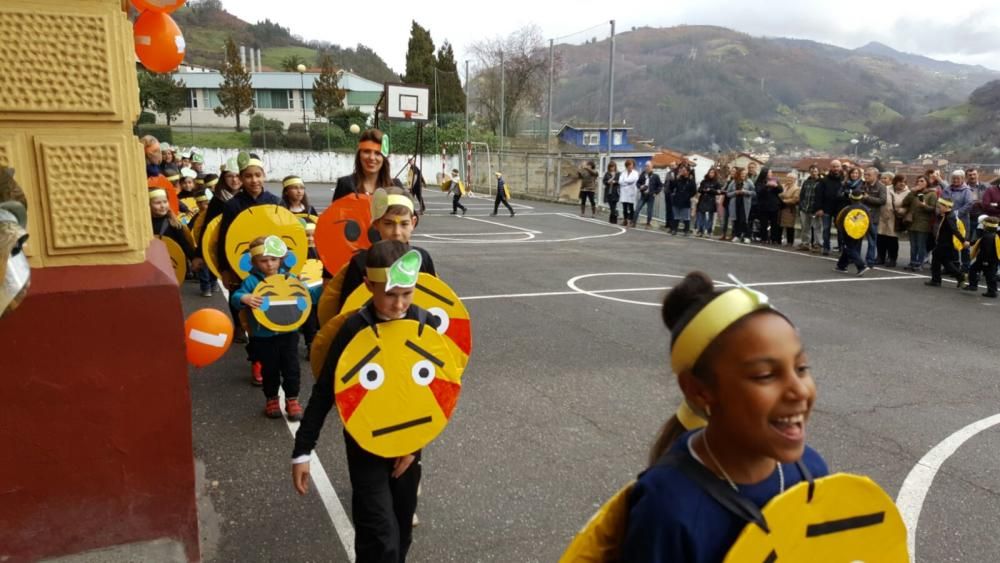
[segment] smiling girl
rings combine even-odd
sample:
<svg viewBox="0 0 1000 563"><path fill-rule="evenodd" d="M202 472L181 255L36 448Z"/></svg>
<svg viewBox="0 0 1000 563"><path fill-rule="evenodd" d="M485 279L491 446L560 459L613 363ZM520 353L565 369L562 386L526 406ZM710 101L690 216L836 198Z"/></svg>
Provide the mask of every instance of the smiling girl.
<svg viewBox="0 0 1000 563"><path fill-rule="evenodd" d="M802 480L806 471L818 478L828 473L824 460L806 444L806 427L817 392L798 331L789 319L769 305L765 296L744 286L720 292L706 274L692 272L666 296L661 316L671 333L671 362L686 402L682 410L705 419L705 427L686 432L677 416L668 421L654 447L651 466L638 480L628 499L628 513L622 560L636 562L670 561L721 562L747 522L725 508L681 466L688 463L759 507Z"/></svg>
<svg viewBox="0 0 1000 563"><path fill-rule="evenodd" d="M369 129L362 133L359 140L355 158L355 165L353 174L338 178L333 197L334 201L352 193L363 193L372 194L378 187L387 188L393 185L388 162L388 145L383 143L383 133L377 129Z"/></svg>

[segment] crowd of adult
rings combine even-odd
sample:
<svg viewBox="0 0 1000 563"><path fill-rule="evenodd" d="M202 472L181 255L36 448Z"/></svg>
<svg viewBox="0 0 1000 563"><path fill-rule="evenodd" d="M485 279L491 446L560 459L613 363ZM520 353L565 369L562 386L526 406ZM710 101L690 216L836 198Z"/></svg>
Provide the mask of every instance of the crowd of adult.
<svg viewBox="0 0 1000 563"><path fill-rule="evenodd" d="M1000 216L1000 178L989 185L982 182L977 168L955 169L944 178L940 170L931 170L909 182L905 176L873 167L851 167L833 159L826 171L811 165L806 179L800 183L794 171L782 177L752 161L747 167L713 167L696 183L692 164L683 161L659 175L648 161L639 173L633 160L626 160L622 172L612 160L602 178L604 200L610 210L610 221L629 227L637 227L641 210L646 209L644 226L651 228L656 197L662 193L664 200L663 228L675 235L704 237L717 236L719 240L753 244L795 247L799 250L829 255L844 246L844 234L836 229L836 216L850 204L850 193L860 190L871 217L864 256L867 266L899 267L915 272L928 266L940 223L937 200L946 199L954 203L954 213L972 243L982 235L982 218ZM587 162L578 173L587 191L581 191L581 214L586 214L585 198L592 198L595 175L593 162ZM910 257L899 260L900 237L908 238ZM972 260L968 249L961 251L961 267L966 273Z"/></svg>

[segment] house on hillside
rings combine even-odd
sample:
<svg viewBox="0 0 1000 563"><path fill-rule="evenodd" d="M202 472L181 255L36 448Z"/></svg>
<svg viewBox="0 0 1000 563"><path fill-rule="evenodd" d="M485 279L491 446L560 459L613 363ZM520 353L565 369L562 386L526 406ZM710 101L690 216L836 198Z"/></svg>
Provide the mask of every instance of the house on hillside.
<svg viewBox="0 0 1000 563"><path fill-rule="evenodd" d="M608 125L590 124L566 124L559 130L557 137L560 143L560 152L568 152L573 150L598 154L602 154L602 162L601 166L603 170L608 148ZM611 147L612 157L618 164L619 171L624 169L623 162L630 158L636 162L637 169L641 169L653 156L655 152L652 146L643 143L630 141L629 135L633 128L624 126L616 126L611 128Z"/></svg>
<svg viewBox="0 0 1000 563"><path fill-rule="evenodd" d="M262 115L266 118L280 120L286 125L303 122L303 103L306 121L317 121L313 106L312 87L320 73L310 72L301 74L296 72L253 72L251 76L256 114ZM214 109L220 106L218 94L223 78L219 71L199 69L185 69L185 71L174 73L172 78L183 80L186 87L186 108L175 123L197 127L233 127L235 118L216 115ZM338 86L346 90L345 107L356 108L371 116L384 89L383 84L369 80L347 71L340 71ZM163 115L157 115L158 122L165 122Z"/></svg>

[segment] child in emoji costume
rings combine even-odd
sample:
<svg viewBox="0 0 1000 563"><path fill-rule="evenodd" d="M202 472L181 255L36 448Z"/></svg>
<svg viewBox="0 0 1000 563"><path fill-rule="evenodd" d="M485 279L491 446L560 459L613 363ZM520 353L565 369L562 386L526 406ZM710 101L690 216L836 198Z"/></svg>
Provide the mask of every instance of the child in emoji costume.
<svg viewBox="0 0 1000 563"><path fill-rule="evenodd" d="M825 461L805 443L805 428L816 393L798 333L789 319L771 307L765 296L735 281L737 288L718 292L707 275L694 271L675 287L664 300L663 320L671 332L671 366L685 397L679 412L667 422L651 453L650 464L632 487L621 490L592 520L563 556L563 561L693 562L746 561L907 561L905 526L891 499L874 483L863 477L840 474L828 478Z"/></svg>
<svg viewBox="0 0 1000 563"><path fill-rule="evenodd" d="M453 211L449 213L455 216L460 208L463 216L468 210L461 204L460 199L465 193L465 189L460 177L459 171L456 169L451 170L451 177L450 182L448 185L448 194L452 196Z"/></svg>
<svg viewBox="0 0 1000 563"><path fill-rule="evenodd" d="M279 386L285 390L286 410L289 420L300 420L303 412L298 400L300 377L297 330L306 319L313 301L319 297L320 285L308 290L283 264L289 248L276 236L255 239L250 245L253 268L248 276L231 296L231 304L238 309L252 309L253 315L248 318L250 326L250 346L255 360L260 362L265 396L265 415L271 418L281 418L281 412L278 395Z"/></svg>
<svg viewBox="0 0 1000 563"><path fill-rule="evenodd" d="M192 270L200 270L203 266L203 262L196 252L194 239L189 229L178 220L169 207L167 192L162 189L149 190L149 197L153 234L162 240L167 244L176 271L187 270L186 260L191 260ZM179 282L183 280L183 275L178 274Z"/></svg>
<svg viewBox="0 0 1000 563"><path fill-rule="evenodd" d="M964 223L958 220L953 210L954 204L950 199L941 198L937 200L940 218L937 226L936 243L932 252L931 271L931 279L924 284L933 287L940 287L942 282L942 268L944 273L955 278L959 289L963 288L966 280L966 275L961 271L959 251L970 246L965 237L965 230Z"/></svg>
<svg viewBox="0 0 1000 563"><path fill-rule="evenodd" d="M399 188L394 187L387 189L377 189L372 197L372 225L382 240L396 240L420 252L422 257L421 271L436 276L435 264L428 252L421 248L409 246L410 238L419 221L412 200ZM345 302L352 292L363 283L366 269L367 250L360 250L337 273L327 284L319 304L319 320L321 326L340 313Z"/></svg>
<svg viewBox="0 0 1000 563"><path fill-rule="evenodd" d="M973 246L971 253L973 261L970 267L967 291L977 291L980 274L985 276L987 287L987 292L982 294L985 298L997 298L997 269L1000 262L1000 237L997 233L1000 222L1000 218L994 217L985 217L981 222L982 235Z"/></svg>
<svg viewBox="0 0 1000 563"><path fill-rule="evenodd" d="M352 515L355 528L355 553L358 562L404 561L412 538L412 524L421 472L420 449L442 429L457 400L460 383L454 371L454 361L437 329L437 318L412 304L413 288L418 280L420 255L400 241L387 240L376 243L367 254L365 283L374 295L367 305L346 319L331 344L296 437L293 453L293 483L299 494L307 493L310 455L317 442L324 420L336 401L341 418L345 422L344 440L352 489Z"/></svg>
<svg viewBox="0 0 1000 563"><path fill-rule="evenodd" d="M848 264L853 264L857 269L857 275L862 277L868 268L861 254L861 248L871 221L871 216L868 207L863 204L864 192L856 188L850 195L851 203L839 212L835 222L838 232L843 233L845 242L842 246L841 253L835 268L838 272L846 272Z"/></svg>
<svg viewBox="0 0 1000 563"><path fill-rule="evenodd" d="M497 180L497 194L494 203L494 209L491 215L496 216L501 202L508 210L512 218L515 214L515 213L509 202L510 196L509 191L505 183L502 173L499 171L495 173Z"/></svg>

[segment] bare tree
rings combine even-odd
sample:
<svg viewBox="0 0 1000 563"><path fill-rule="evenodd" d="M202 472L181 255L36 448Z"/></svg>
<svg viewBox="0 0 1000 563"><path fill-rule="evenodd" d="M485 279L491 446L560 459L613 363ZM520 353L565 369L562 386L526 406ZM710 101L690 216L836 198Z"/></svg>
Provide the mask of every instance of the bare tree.
<svg viewBox="0 0 1000 563"><path fill-rule="evenodd" d="M504 60L504 81L505 99L503 121L505 125L504 130L507 135L515 134L519 117L526 111L534 112L541 109L546 90L549 67L548 54L540 28L534 25L528 25L507 36L481 40L472 44L471 50L477 61L477 71L474 79L476 92L472 99L487 127L499 134L500 128L500 68L501 52Z"/></svg>

